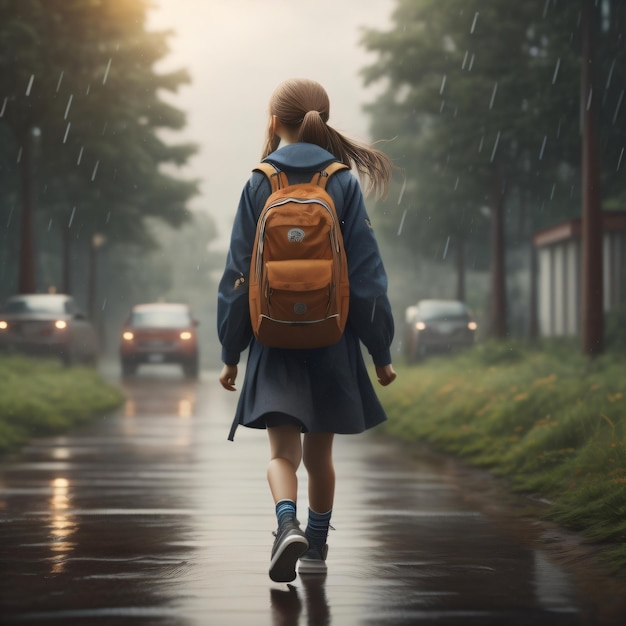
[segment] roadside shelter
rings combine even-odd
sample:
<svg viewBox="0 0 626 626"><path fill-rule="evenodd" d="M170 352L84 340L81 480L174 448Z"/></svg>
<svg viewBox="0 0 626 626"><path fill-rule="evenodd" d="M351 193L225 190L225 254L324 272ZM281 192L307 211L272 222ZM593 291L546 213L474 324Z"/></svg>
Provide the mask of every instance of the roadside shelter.
<svg viewBox="0 0 626 626"><path fill-rule="evenodd" d="M540 336L545 337L574 336L579 334L581 322L581 219L572 219L550 228L537 231L532 238L537 256L537 312ZM626 305L626 211L604 211L603 216L603 268L604 282L603 289L604 311L609 312Z"/></svg>

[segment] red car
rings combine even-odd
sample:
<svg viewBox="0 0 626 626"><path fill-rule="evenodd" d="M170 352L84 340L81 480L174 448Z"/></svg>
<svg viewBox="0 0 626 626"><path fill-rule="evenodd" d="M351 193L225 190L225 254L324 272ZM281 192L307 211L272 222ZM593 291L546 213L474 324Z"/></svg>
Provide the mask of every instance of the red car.
<svg viewBox="0 0 626 626"><path fill-rule="evenodd" d="M196 328L198 324L187 305L178 303L148 303L136 305L132 308L123 326L120 339L120 361L123 376L133 376L140 364L176 363L181 365L185 376L189 378L197 378L199 370L199 352Z"/></svg>

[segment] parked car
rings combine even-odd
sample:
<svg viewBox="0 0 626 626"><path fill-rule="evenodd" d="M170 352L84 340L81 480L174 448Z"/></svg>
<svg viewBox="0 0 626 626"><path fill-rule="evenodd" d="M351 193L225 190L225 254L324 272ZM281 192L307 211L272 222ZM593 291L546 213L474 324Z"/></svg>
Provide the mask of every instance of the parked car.
<svg viewBox="0 0 626 626"><path fill-rule="evenodd" d="M469 308L464 302L453 300L431 300L422 300L415 305L407 308L405 314L405 332L404 351L406 359L411 362L424 357L429 353L440 352L448 352L469 347L474 344L477 325Z"/></svg>
<svg viewBox="0 0 626 626"><path fill-rule="evenodd" d="M197 378L199 369L199 352L197 334L198 321L194 318L188 305L179 303L156 303L137 304L131 309L122 329L120 339L120 361L123 376L133 376L140 364L176 363L181 365L185 376L189 378Z"/></svg>
<svg viewBox="0 0 626 626"><path fill-rule="evenodd" d="M55 294L25 294L9 297L0 308L0 349L38 356L48 356L60 358L65 365L71 365L78 362L93 365L97 362L99 354L99 341L95 329L84 313L80 311L72 295Z"/></svg>

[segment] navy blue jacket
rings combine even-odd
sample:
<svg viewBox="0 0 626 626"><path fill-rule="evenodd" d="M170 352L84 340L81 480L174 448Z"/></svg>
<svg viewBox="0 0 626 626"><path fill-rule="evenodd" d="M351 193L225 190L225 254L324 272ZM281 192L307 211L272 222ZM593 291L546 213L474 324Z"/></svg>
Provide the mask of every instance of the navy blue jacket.
<svg viewBox="0 0 626 626"><path fill-rule="evenodd" d="M248 273L258 217L271 191L270 183L263 174L254 171L244 187L234 222L225 270L219 286L218 303L218 333L222 348L222 362L233 365L238 364L243 350L250 348L244 383L235 422L254 427L264 427L262 414L279 411L303 420L305 430L325 431L334 426L333 432L359 432L385 419L368 377L362 359L359 341L364 344L376 365L391 364L390 347L394 331L394 323L387 295L387 278L364 202L359 182L350 170L342 170L330 178L327 188L335 203L343 234L349 270L350 290L350 309L344 338L334 346L312 350L283 350L262 346L253 339L248 306ZM326 150L312 144L298 143L280 148L265 159L286 172L291 183L309 181L314 173L336 159ZM352 410L341 420L330 415L347 409L350 402L355 402L356 396L360 396L357 406L371 401L376 405L370 420L366 414L352 420ZM344 384L345 392L338 391L335 406L321 407L318 395L328 396L328 388L335 388ZM304 396L291 393L296 377L296 387ZM320 412L328 416L319 420ZM342 363L344 372L336 367ZM252 380L257 381L252 391Z"/></svg>

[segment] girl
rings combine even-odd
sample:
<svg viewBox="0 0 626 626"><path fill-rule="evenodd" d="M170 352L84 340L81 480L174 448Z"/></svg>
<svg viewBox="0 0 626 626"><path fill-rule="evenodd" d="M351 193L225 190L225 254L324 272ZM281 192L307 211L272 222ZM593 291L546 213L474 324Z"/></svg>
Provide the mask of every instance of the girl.
<svg viewBox="0 0 626 626"><path fill-rule="evenodd" d="M339 344L312 350L291 350L265 347L254 340L249 315L247 282L257 220L271 189L265 175L254 171L243 190L234 224L224 273L218 288L218 329L224 365L219 380L224 389L234 391L241 351L249 348L245 377L229 439L233 439L237 425L268 430L271 456L266 474L275 505L278 526L271 555L269 574L273 581L288 582L294 579L299 558L298 573L326 573L327 537L334 500L335 482L332 448L334 434L360 433L384 421L386 416L369 379L359 341L365 345L372 357L379 384L388 385L397 377L391 363L390 346L395 328L387 295L387 278L365 207L359 183L349 170L342 170L331 177L326 188L334 200L342 229L349 269L350 307L346 329ZM280 84L271 97L269 126L262 158L287 174L290 183L309 182L313 174L336 160L355 167L369 182L368 189L380 196L386 195L393 168L390 158L378 150L351 141L329 126L329 99L321 84L305 79L292 79ZM296 516L297 470L302 460L308 475L308 523L303 533Z"/></svg>

